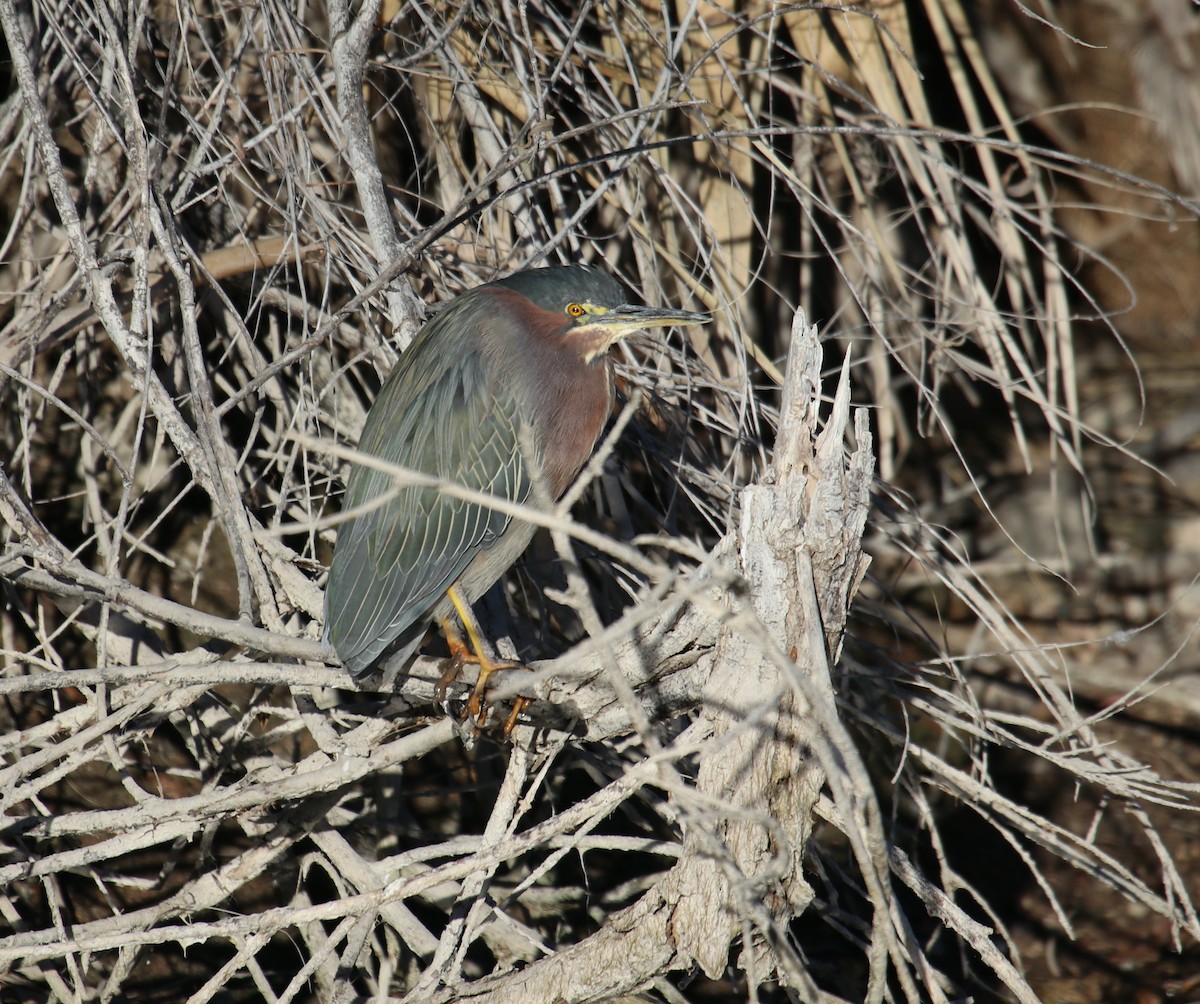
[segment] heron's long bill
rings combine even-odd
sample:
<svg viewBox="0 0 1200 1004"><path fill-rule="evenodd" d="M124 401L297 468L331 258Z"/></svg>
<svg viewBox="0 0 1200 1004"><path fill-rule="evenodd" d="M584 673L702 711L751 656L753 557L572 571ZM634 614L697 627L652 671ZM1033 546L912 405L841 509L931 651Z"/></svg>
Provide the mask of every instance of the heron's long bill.
<svg viewBox="0 0 1200 1004"><path fill-rule="evenodd" d="M625 304L594 316L585 324L581 324L572 329L572 335L593 335L594 341L585 357L589 362L594 358L603 354L616 343L633 332L663 327L699 325L711 321L711 316L707 314L670 308Z"/></svg>

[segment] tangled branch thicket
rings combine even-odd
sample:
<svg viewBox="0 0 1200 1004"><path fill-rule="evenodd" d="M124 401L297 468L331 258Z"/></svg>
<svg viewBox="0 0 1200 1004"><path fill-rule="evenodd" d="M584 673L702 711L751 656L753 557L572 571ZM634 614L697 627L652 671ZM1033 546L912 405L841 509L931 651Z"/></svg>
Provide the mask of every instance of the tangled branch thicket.
<svg viewBox="0 0 1200 1004"><path fill-rule="evenodd" d="M1125 351L1104 306L1077 276L1104 263L1063 226L1059 210L1100 189L1119 190L1144 214L1195 220L1195 204L1032 141L1010 115L961 8L951 0L849 9L735 5L441 3L128 5L0 0L12 71L0 119L4 298L0 337L3 719L0 963L5 999L523 1000L684 999L697 970L740 999L949 1000L983 985L1035 1002L1003 910L962 868L949 823L967 814L1007 845L1071 931L1046 862L1058 861L1168 921L1177 942L1200 934L1191 894L1153 820L1195 809L1195 791L1114 744L1104 725L1147 691L1141 680L1093 714L1079 710L1070 681L1088 646L1043 636L997 585L1007 560L1053 583L1079 571L1079 552L1032 553L1013 526L989 554L964 512L999 517L998 471L1041 474L1088 505L1089 456L1121 447L1081 412L1075 338L1081 326ZM518 267L602 259L648 301L713 311L712 325L621 349L621 413L571 510L564 507L488 609L489 626L536 671L504 685L539 697L511 742L469 736L434 700L436 657L424 657L391 695L350 680L321 648L321 595L345 465L377 385L433 304ZM1080 833L1048 819L997 779L1000 758L1050 773L1096 802L1093 824ZM1112 854L1096 836L1114 814L1134 820L1142 841ZM823 343L794 313L822 318Z"/></svg>

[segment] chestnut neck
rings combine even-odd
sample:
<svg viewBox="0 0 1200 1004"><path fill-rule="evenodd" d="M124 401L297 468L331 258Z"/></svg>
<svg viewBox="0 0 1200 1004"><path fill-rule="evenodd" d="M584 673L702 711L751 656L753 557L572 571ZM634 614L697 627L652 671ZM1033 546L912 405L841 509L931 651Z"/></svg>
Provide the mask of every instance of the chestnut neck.
<svg viewBox="0 0 1200 1004"><path fill-rule="evenodd" d="M607 352L585 362L585 354L593 349L589 336L573 337L570 319L559 313L534 307L517 294L496 290L498 301L516 297L520 303L497 303L499 310L521 319L507 329L524 334L504 340L509 343L498 351L506 358L495 358L493 371L509 392L516 395L522 414L528 417L548 488L555 500L565 493L591 455L611 413L614 397L612 371Z"/></svg>

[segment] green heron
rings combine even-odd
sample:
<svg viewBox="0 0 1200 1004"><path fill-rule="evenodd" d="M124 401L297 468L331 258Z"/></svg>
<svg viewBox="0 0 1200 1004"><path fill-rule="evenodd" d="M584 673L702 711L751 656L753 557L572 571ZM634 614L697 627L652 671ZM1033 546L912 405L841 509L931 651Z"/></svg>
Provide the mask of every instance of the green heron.
<svg viewBox="0 0 1200 1004"><path fill-rule="evenodd" d="M630 304L622 286L606 272L593 267L571 266L524 271L471 290L455 298L427 323L389 375L368 415L357 449L378 460L512 503L527 503L537 483L555 500L561 497L590 457L615 402L609 348L635 330L707 322L704 314ZM360 675L386 655L387 667L402 667L418 647L431 620L443 626L452 655L450 679L465 660L478 661L481 671L466 708L482 723L487 678L496 668L483 651L470 608L522 554L536 530L532 523L426 485L407 482L376 466L353 464L347 483L343 509L352 515L340 529L325 596L325 635L347 669ZM456 611L472 642L473 658L453 623Z"/></svg>

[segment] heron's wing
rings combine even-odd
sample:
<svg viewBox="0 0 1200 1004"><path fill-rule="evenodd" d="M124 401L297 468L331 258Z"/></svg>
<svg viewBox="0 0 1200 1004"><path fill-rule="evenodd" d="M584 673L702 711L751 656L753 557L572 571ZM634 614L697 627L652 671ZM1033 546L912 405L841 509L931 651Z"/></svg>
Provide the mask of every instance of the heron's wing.
<svg viewBox="0 0 1200 1004"><path fill-rule="evenodd" d="M435 488L407 485L387 472L355 464L348 480L344 511L366 508L340 529L326 593L327 633L344 665L353 672L363 672L400 634L422 621L479 550L489 545L508 525L509 515L448 495ZM417 341L386 383L371 410L359 447L382 460L470 489L519 503L527 500L531 485L521 453L518 408L510 396L492 387L477 352L442 363L446 354L425 352Z"/></svg>

